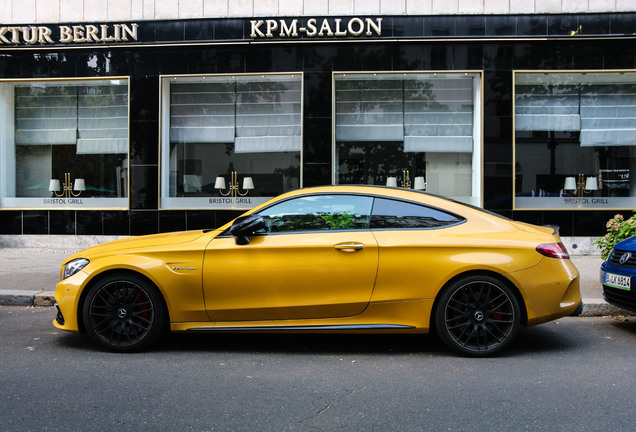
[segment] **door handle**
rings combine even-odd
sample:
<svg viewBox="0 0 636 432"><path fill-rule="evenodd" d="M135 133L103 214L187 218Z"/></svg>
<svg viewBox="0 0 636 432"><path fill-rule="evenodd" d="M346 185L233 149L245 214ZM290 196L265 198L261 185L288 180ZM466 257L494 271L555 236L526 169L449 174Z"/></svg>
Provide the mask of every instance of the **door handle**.
<svg viewBox="0 0 636 432"><path fill-rule="evenodd" d="M355 242L344 242L346 243L341 243L334 245L334 249L344 252L356 252L364 249L364 244Z"/></svg>

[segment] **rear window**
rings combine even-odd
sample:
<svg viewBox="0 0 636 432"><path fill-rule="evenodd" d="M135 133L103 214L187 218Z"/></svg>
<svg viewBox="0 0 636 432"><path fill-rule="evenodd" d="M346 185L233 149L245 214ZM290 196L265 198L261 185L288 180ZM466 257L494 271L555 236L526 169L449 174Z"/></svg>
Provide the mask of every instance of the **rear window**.
<svg viewBox="0 0 636 432"><path fill-rule="evenodd" d="M370 223L370 229L424 229L437 228L462 223L465 219L459 216L434 208L421 205L414 203L382 198L376 198L373 206Z"/></svg>

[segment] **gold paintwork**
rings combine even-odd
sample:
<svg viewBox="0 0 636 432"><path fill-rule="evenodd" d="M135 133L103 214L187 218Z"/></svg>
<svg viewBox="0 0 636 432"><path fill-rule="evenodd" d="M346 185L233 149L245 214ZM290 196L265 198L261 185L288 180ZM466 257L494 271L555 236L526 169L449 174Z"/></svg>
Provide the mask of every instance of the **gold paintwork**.
<svg viewBox="0 0 636 432"><path fill-rule="evenodd" d="M454 278L472 272L491 273L514 284L528 326L571 314L580 303L579 273L569 259L546 258L535 251L537 244L560 242L553 229L515 222L436 196L410 190L367 186L326 186L295 191L285 194L247 212L253 213L277 201L300 195L335 193L374 195L423 203L465 217L467 222L438 229L372 230L349 230L291 234L281 233L251 236L251 243L240 247L226 231L231 223L212 231L191 231L145 236L114 241L90 248L69 257L64 263L76 258L87 258L91 262L79 272L57 284L55 298L65 319L65 325L55 324L60 330L81 331L82 295L93 280L110 271L131 271L145 276L157 287L165 301L172 331L228 329L259 329L296 331L303 326L346 326L336 331L370 331L360 326L383 325L382 332L425 333L429 331L432 307L441 289ZM335 331L332 327L321 331Z"/></svg>

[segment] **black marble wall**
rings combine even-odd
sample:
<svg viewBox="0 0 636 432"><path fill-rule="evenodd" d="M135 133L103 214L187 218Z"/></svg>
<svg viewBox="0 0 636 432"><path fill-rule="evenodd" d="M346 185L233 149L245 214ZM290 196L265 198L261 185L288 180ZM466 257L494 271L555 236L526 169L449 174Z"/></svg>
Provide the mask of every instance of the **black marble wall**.
<svg viewBox="0 0 636 432"><path fill-rule="evenodd" d="M64 78L106 76L130 76L130 211L92 210L0 210L0 234L136 235L179 230L218 227L241 213L233 211L177 210L159 210L159 76L166 74L188 74L304 72L304 108L303 179L305 187L331 183L332 73L336 71L430 71L459 70L484 71L484 208L521 221L560 225L563 236L598 236L605 231L605 222L618 211L512 211L513 124L512 77L514 70L577 70L636 69L636 42L626 35L636 27L636 14L605 14L579 16L521 16L404 18L390 27L393 37L415 34L432 36L424 40L311 43L264 43L254 44L157 46L36 50L0 50L0 78ZM155 33L171 40L186 38L185 23L155 23ZM217 26L229 35L245 37L244 20L227 20ZM595 38L562 37L580 26ZM607 37L622 32L622 37ZM621 213L631 214L630 208Z"/></svg>

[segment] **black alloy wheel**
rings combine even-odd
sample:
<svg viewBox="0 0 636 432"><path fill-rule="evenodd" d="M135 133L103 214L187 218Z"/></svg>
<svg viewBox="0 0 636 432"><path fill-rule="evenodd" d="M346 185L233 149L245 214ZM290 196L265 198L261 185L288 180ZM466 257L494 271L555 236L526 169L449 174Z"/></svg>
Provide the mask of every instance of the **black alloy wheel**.
<svg viewBox="0 0 636 432"><path fill-rule="evenodd" d="M166 316L163 307L163 302L156 289L144 279L133 275L113 275L101 280L90 288L83 307L83 318L87 332L92 339L100 345L112 351L121 352L129 352L138 351L149 346L160 336L164 328Z"/></svg>
<svg viewBox="0 0 636 432"><path fill-rule="evenodd" d="M485 356L495 353L503 348L513 340L518 330L520 319L520 310L518 302L514 294L508 286L495 278L486 275L467 277L454 283L445 290L438 300L434 315L434 324L438 334L444 343L455 352L469 356Z"/></svg>

